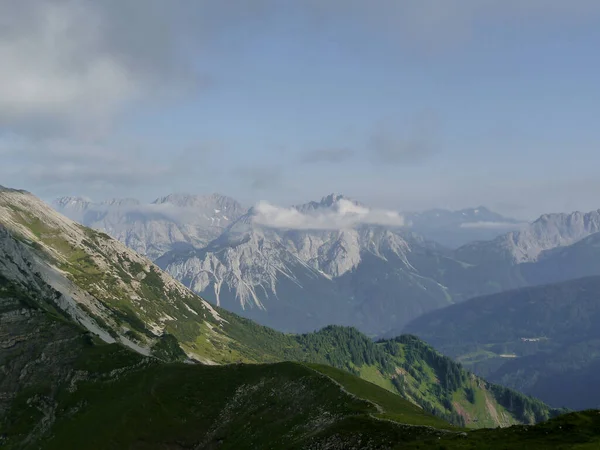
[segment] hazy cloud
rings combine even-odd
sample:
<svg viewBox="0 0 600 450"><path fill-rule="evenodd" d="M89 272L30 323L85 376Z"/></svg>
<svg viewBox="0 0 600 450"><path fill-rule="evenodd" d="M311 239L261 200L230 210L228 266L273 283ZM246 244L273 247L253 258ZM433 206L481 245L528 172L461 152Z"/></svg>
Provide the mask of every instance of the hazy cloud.
<svg viewBox="0 0 600 450"><path fill-rule="evenodd" d="M527 224L525 223L497 222L482 221L474 222L462 223L459 228L472 229L489 229L506 230L519 228Z"/></svg>
<svg viewBox="0 0 600 450"><path fill-rule="evenodd" d="M203 214L193 208L187 208L167 203L159 204L142 204L132 199L116 199L111 201L100 203L93 203L89 205L86 211L101 214L108 214L115 213L118 220L123 214L143 216L145 220L166 220L175 222L181 224L188 224L203 216ZM68 209L66 214L76 220L80 220L83 218L78 216L77 211L68 212Z"/></svg>
<svg viewBox="0 0 600 450"><path fill-rule="evenodd" d="M230 0L226 2L203 0L183 0L175 2L167 0L17 0L1 0L0 26L0 128L16 130L21 133L56 134L69 130L84 133L104 128L120 110L133 101L164 98L205 86L208 75L198 70L204 48L229 30L254 23L263 25L248 29L259 34L269 19L274 21L283 10L282 3L276 0ZM350 20L357 26L365 25L405 45L414 45L421 41L443 45L457 35L469 34L481 19L521 22L525 19L564 22L598 19L600 2L593 0L465 0L456 3L443 0L413 0L399 2L395 0L302 0L287 12L295 14L299 12L316 20L314 25ZM424 145L417 139L400 137L405 154L422 154ZM324 152L322 158L336 158Z"/></svg>
<svg viewBox="0 0 600 450"><path fill-rule="evenodd" d="M381 123L370 136L367 147L375 162L387 164L409 164L421 162L440 150L437 138L439 126L437 118L431 114L423 114L413 120L413 123L393 125L388 122Z"/></svg>
<svg viewBox="0 0 600 450"><path fill-rule="evenodd" d="M0 128L1 182L17 187L38 188L51 192L97 191L170 186L178 180L200 190L200 183L214 184L216 169L201 179L197 171L207 166L207 156L191 160L195 150L178 159L178 149L131 145L116 137L109 143L99 141L126 110L130 121L137 123L136 106L162 103L165 99L190 98L210 80L211 68L203 56L250 42L255 34L276 32L281 19L293 15L301 35L310 34L323 23L326 30L340 30L338 46L354 45L342 31L382 36L394 51L411 46L417 56L425 45L437 48L466 39L488 26L523 28L550 22L553 30L571 31L565 25L599 20L600 4L599 0L407 0L300 0L292 3L275 0L229 0L225 2L201 0L0 0ZM376 128L368 140L368 157L380 164L414 164L425 160L442 149L437 121L424 118L411 123L385 123ZM568 184L569 191L560 192L553 179L550 186L526 188L531 202L544 209L580 207L572 198L585 198L585 206L597 202L592 189ZM467 181L464 188L454 188L461 180L440 187L435 194L468 204L475 195L481 201L518 201L522 196L515 187L487 188L490 194L483 198L488 180L479 180L477 193ZM233 173L241 178L244 190L281 190L283 174L278 167L257 167ZM362 142L355 149L318 149L300 157L307 163L337 163L364 154ZM364 193L381 181L373 197L399 196L401 189L389 190L391 180L357 171L365 181L348 176L355 188L364 182ZM422 192L433 191L429 178L419 190L411 179L403 190L415 201ZM230 52L223 67L234 71L238 68L235 52ZM229 31L242 29L248 39L232 39ZM5 138L8 133L28 138L27 143ZM223 35L230 39L204 52ZM345 183L343 176L332 177L326 183ZM120 133L131 131L126 120ZM436 198L435 203L445 205L447 198ZM304 178L296 183L306 190ZM352 26L335 27L341 21ZM272 164L268 159L253 164ZM523 32L524 39L535 35ZM227 166L223 171L232 174Z"/></svg>
<svg viewBox="0 0 600 450"><path fill-rule="evenodd" d="M277 167L243 167L236 170L235 174L243 180L247 186L254 190L263 190L278 187L281 185L281 178L282 176L281 169Z"/></svg>
<svg viewBox="0 0 600 450"><path fill-rule="evenodd" d="M383 225L399 227L404 225L404 218L396 212L378 209L371 209L357 205L345 198L336 203L335 207L325 209L321 208L308 212L302 212L295 208L289 208L279 207L265 201L259 202L254 208L255 214L253 218L254 223L272 228L326 230L348 229L363 224Z"/></svg>
<svg viewBox="0 0 600 450"><path fill-rule="evenodd" d="M74 141L63 139L52 139L36 140L20 138L0 139L0 156L4 162L0 165L0 179L11 186L27 188L41 195L59 195L67 193L92 195L99 194L103 196L112 193L142 189L161 184L171 186L173 182L183 177L189 178L200 173L210 176L210 159L206 154L202 154L203 164L198 164L189 150L181 150L173 149L168 155L160 155L156 147L144 145L139 143Z"/></svg>
<svg viewBox="0 0 600 450"><path fill-rule="evenodd" d="M67 132L81 134L96 133L109 125L114 116L132 101L169 98L204 87L208 76L198 70L195 55L201 54L203 44L220 32L220 25L263 14L261 1L249 3L243 0L228 2L227 8L205 0L172 2L165 0L105 0L96 2L87 0L1 0L2 12L0 21L0 128L11 129L23 134L56 135Z"/></svg>
<svg viewBox="0 0 600 450"><path fill-rule="evenodd" d="M344 162L352 158L355 154L354 150L346 148L330 148L328 149L321 149L305 152L301 157L301 162L309 164L318 163L339 163Z"/></svg>
<svg viewBox="0 0 600 450"><path fill-rule="evenodd" d="M483 21L510 23L523 27L525 21L534 21L539 24L544 21L560 24L596 20L600 14L600 3L595 0L463 0L456 1L440 0L371 0L305 0L305 4L311 5L312 12L320 23L324 24L332 20L352 20L355 25L368 27L378 33L385 33L405 47L437 49L444 48L472 38L476 27Z"/></svg>

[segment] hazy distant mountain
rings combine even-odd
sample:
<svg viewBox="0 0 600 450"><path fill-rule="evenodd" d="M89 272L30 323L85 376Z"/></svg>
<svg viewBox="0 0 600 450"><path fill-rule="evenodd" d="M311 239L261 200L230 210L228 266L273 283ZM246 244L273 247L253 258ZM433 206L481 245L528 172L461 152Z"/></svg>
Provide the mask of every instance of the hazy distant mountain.
<svg viewBox="0 0 600 450"><path fill-rule="evenodd" d="M240 204L231 198L215 194L204 196L175 194L158 199L151 204L143 204L133 199L116 199L99 203L94 203L81 198L65 197L56 200L52 205L61 213L85 225L105 232L124 243L141 254L155 259L174 248L178 244L190 245L200 248L220 235L226 227L247 211Z"/></svg>
<svg viewBox="0 0 600 450"><path fill-rule="evenodd" d="M435 209L414 213L406 213L405 217L409 227L417 233L429 239L451 248L456 248L470 242L494 239L498 236L509 231L516 230L524 224L517 220L505 217L481 206L476 208L470 208L457 211L453 211L442 209Z"/></svg>
<svg viewBox="0 0 600 450"><path fill-rule="evenodd" d="M456 251L456 257L461 260L472 264L493 263L520 263L536 261L542 252L556 248L570 245L600 230L600 210L587 213L575 212L568 214L545 214L531 224L518 231L510 232L491 241L467 244Z"/></svg>
<svg viewBox="0 0 600 450"><path fill-rule="evenodd" d="M519 265L520 271L523 275L530 285L545 284L552 283L590 276L600 275L600 232L590 235L568 246L559 247L542 252L538 257L537 261Z"/></svg>
<svg viewBox="0 0 600 450"><path fill-rule="evenodd" d="M600 407L600 391L589 388L600 383L600 277L596 276L559 283L504 292L495 295L477 298L424 315L405 327L404 332L415 334L440 349L444 353L457 359L466 367L489 379L537 397L555 406L583 409Z"/></svg>

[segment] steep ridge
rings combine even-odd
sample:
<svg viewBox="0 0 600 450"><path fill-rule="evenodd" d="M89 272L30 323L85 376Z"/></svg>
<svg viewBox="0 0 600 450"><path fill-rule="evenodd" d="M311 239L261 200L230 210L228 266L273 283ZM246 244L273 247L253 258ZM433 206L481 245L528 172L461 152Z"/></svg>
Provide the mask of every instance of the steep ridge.
<svg viewBox="0 0 600 450"><path fill-rule="evenodd" d="M159 337L170 330L192 326L199 337L206 331L219 336L222 319L210 304L199 298L148 261L117 241L106 235L84 227L60 215L29 193L19 191L3 190L0 194L0 223L10 230L12 234L26 244L34 255L35 270L41 273L47 283L62 294L64 300L72 314L82 318L80 322L93 332L99 327L109 333L112 339L133 347L140 352L148 354ZM197 359L209 361L203 356L191 352L191 356Z"/></svg>
<svg viewBox="0 0 600 450"><path fill-rule="evenodd" d="M600 382L600 304L598 297L600 290L600 277L596 276L554 284L521 289L475 299L424 315L407 326L404 331L416 334L439 349L445 354L456 358L468 368L491 380L535 396L552 405L580 409L600 407L600 396L595 389L588 389Z"/></svg>
<svg viewBox="0 0 600 450"><path fill-rule="evenodd" d="M544 405L513 392L498 391L483 381L469 375L440 356L418 356L420 364L415 364L415 355L431 355L436 353L412 340L376 344L354 329L333 327L307 335L288 335L266 328L209 304L189 291L144 259L136 255L117 241L74 223L58 214L26 192L0 191L0 218L10 231L2 236L8 250L2 259L8 261L22 259L21 270L36 273L41 280L57 287L56 304L75 322L109 342L117 341L144 355L151 354L165 360L181 360L187 358L208 363L300 361L328 364L348 370L410 400L425 409L455 422L477 427L485 424L506 425L511 423L537 421L557 413ZM3 270L3 275L11 281L20 270ZM512 398L515 404L524 405L518 410L503 402L505 398ZM477 405L482 402L490 407L477 408L466 415L470 405ZM475 389L475 398L467 397L469 390ZM448 373L452 373L450 384L444 384ZM404 355L413 354L412 360Z"/></svg>

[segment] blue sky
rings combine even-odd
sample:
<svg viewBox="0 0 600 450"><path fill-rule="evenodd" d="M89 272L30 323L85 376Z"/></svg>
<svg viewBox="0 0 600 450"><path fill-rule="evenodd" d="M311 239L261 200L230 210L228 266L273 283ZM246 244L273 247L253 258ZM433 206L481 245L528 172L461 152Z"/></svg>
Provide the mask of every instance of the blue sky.
<svg viewBox="0 0 600 450"><path fill-rule="evenodd" d="M404 0L320 0L142 1L26 0L4 4L0 30L0 153L0 184L28 189L48 200L59 195L81 195L100 200L109 197L135 197L148 201L171 192L224 193L250 204L264 199L281 205L302 202L340 191L374 206L406 210L436 207L458 208L482 204L515 217L532 218L544 212L599 209L600 168L600 57L600 2L588 0Z"/></svg>

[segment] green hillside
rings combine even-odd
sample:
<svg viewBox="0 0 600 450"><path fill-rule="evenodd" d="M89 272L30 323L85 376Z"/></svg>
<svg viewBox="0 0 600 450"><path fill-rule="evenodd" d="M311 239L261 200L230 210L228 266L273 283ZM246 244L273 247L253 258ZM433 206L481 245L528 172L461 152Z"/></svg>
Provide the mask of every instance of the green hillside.
<svg viewBox="0 0 600 450"><path fill-rule="evenodd" d="M541 425L466 432L452 427L386 390L338 369L328 366L292 363L262 364L238 364L215 366L166 363L136 353L120 345L103 343L56 312L53 297L41 297L36 289L24 289L4 279L0 297L2 324L0 362L4 369L0 374L0 446L9 449L165 449L267 449L343 449L468 448L472 449L549 448L579 449L594 448L600 443L600 415L597 411L567 415Z"/></svg>
<svg viewBox="0 0 600 450"><path fill-rule="evenodd" d="M468 368L487 378L535 396L552 405L580 409L600 407L600 395L587 387L598 384L600 364L600 303L597 296L600 291L600 277L590 277L555 284L526 288L474 299L426 315L409 324L407 331L417 334L446 354L459 360Z"/></svg>
<svg viewBox="0 0 600 450"><path fill-rule="evenodd" d="M425 410L458 426L477 427L507 426L517 423L536 423L557 415L562 411L549 408L541 402L500 386L493 385L463 369L461 365L444 356L414 336L404 335L394 339L375 342L353 328L330 326L318 332L302 335L285 335L224 312L222 316L228 320L223 329L236 339L230 343L234 347L233 352L238 355L249 349L260 349L260 355L255 352L245 356L249 362L288 360L315 362L341 368L410 400ZM238 342L244 342L244 347L239 346Z"/></svg>
<svg viewBox="0 0 600 450"><path fill-rule="evenodd" d="M120 345L103 343L59 313L53 296L45 296L33 286L24 289L2 277L0 293L1 342L0 355L0 446L7 449L28 448L60 449L145 448L311 448L333 442L339 449L363 443L367 448L388 448L391 442L407 441L444 432L418 426L425 425L442 429L452 429L447 423L426 413L407 401L350 374L323 366L307 366L291 362L265 365L253 364L218 366L163 362L134 352ZM395 422L381 421L376 416L397 417L413 427L402 426Z"/></svg>

